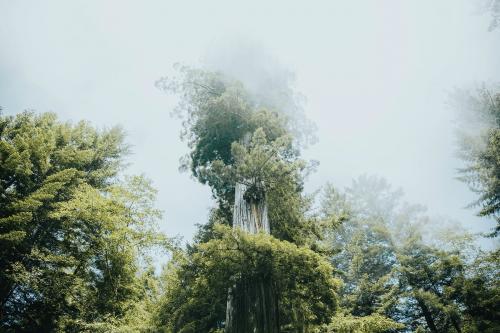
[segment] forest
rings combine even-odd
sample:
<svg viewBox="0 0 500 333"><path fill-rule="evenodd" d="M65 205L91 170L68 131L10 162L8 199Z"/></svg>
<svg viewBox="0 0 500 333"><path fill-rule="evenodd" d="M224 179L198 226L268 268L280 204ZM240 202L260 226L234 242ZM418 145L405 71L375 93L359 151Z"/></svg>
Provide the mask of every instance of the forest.
<svg viewBox="0 0 500 333"><path fill-rule="evenodd" d="M487 233L472 232L446 217L434 217L420 204L407 202L402 190L379 175L362 174L344 188L326 179L320 189L312 193L304 187L321 162L305 158L303 153L319 139L313 122L307 118L298 91L287 79L256 89L231 73L199 66L175 65L175 76L157 77L154 89L177 99L176 107L166 111L182 122L181 136L185 149L179 169L210 190L214 202L192 239L184 240L161 229L165 212L158 208L158 190L146 174L131 175L127 166L135 144L129 141L126 129L118 126L104 128L84 119L63 120L57 113L28 110L9 114L0 108L0 331L7 333L53 332L124 333L397 333L500 333L500 253L497 242L500 235L500 84L487 82L475 88L455 89L449 102L458 120L455 153L464 165L453 173L475 198L468 208L480 217L480 223L494 225ZM498 10L492 13L491 34L498 33ZM179 189L173 187L164 190L173 197ZM167 143L158 143L159 149L168 149Z"/></svg>
<svg viewBox="0 0 500 333"><path fill-rule="evenodd" d="M218 73L182 67L178 79L160 79L157 86L182 96L178 110L185 118L184 136L190 151L183 165L199 182L209 185L217 204L186 248L156 229L161 212L155 209L155 190L144 176L122 176L122 160L129 150L122 129L99 130L83 120L75 124L58 121L56 114L27 112L0 118L1 232L1 325L5 332L413 332L498 332L500 301L499 251L478 248L474 235L427 217L421 207L403 202L400 193L380 177L362 175L343 191L328 183L318 195L303 194L303 180L315 165L300 158L301 148L312 134L288 114L279 111L291 102L291 92L273 100L252 96L241 83ZM496 218L497 226L487 237L497 237L500 227L500 93L484 89L467 96L470 115L491 125L473 137L463 131L460 151L469 166L461 171L461 179L478 193L479 215ZM155 250L172 254L160 274L156 274L153 261Z"/></svg>

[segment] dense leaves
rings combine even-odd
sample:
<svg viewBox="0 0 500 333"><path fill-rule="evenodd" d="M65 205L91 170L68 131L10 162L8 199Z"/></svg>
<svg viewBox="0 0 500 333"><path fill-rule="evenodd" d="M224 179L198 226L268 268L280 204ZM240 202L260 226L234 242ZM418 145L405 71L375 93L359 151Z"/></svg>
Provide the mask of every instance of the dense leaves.
<svg viewBox="0 0 500 333"><path fill-rule="evenodd" d="M397 323L390 319L376 313L367 316L357 317L348 314L340 313L333 317L330 326L329 324L324 332L329 333L379 333L398 330L405 326Z"/></svg>
<svg viewBox="0 0 500 333"><path fill-rule="evenodd" d="M170 291L165 298L165 312L169 312L170 296L175 304L180 296L190 298L181 303L189 306L178 315L182 318L165 321L170 330L191 329L197 331L205 331L224 327L227 293L234 285L248 293L253 292L252 281L261 281L277 300L280 315L279 323L283 331L301 331L328 321L335 307L333 288L329 282L332 278L331 267L320 254L311 251L315 244L314 222L304 216L310 201L302 195L302 185L306 164L298 158L297 141L291 134L292 119L281 110L272 108L280 103L264 102L244 89L242 84L217 73L183 69L181 80L162 80L163 87L181 94L180 111L186 119L185 128L189 146L192 150L188 162L195 177L211 186L219 205L213 212L211 222L203 228L197 238L200 242L191 247L185 258L191 266L182 266L176 270L177 281L191 281L191 292L201 294L195 298L179 285ZM253 242L232 244L233 238L223 237L215 230L216 222L231 225L235 183L247 185L243 198L249 201L264 201L268 204L270 227L272 236L258 235ZM208 311L203 296L207 288L215 292L210 294L213 311ZM215 260L205 257L208 250L215 246L224 248L213 252ZM304 260L323 261L323 265L314 264L315 269L310 268ZM237 239L248 240L250 236L239 233ZM313 255L313 259L306 259L305 254ZM212 261L215 266L207 267ZM177 321L183 326L175 326Z"/></svg>
<svg viewBox="0 0 500 333"><path fill-rule="evenodd" d="M263 234L251 235L239 230L233 230L218 224L215 229L218 234L215 238L199 245L194 255L187 257L183 256L171 264L167 273L167 296L162 307L162 320L170 332L186 331L205 332L221 327L225 319L225 310L228 289L234 285L260 279L272 280L277 294L280 311L280 321L283 331L294 331L298 328L313 327L329 321L336 306L335 291L338 287L338 283L333 277L331 265L321 256L305 247L300 247L285 241L280 241L271 236Z"/></svg>
<svg viewBox="0 0 500 333"><path fill-rule="evenodd" d="M123 142L123 133L118 129L99 131L82 121L76 125L60 123L53 114L22 113L14 117L0 117L0 274L1 326L3 331L21 332L78 331L86 330L95 332L97 323L123 318L130 310L132 299L139 300L143 293L139 252L155 244L167 243L155 229L155 223L161 214L153 207L155 192L147 181L139 177L133 177L121 183L117 180L122 158L127 149Z"/></svg>
<svg viewBox="0 0 500 333"><path fill-rule="evenodd" d="M184 168L191 170L193 175L203 183L210 185L214 195L218 199L220 207L230 216L234 197L234 182L222 177L213 169L220 165L233 165L235 161L232 152L233 143L238 142L259 128L263 130L268 140L273 141L277 138L287 134L286 129L287 118L278 112L258 103L239 82L227 77L220 73L210 72L182 67L180 71L180 77L176 79L169 79L165 78L157 82L157 86L168 91L174 92L181 97L177 112L184 120L184 129L183 136L187 141L191 151L189 155L184 161ZM290 145L287 154L292 155L296 153Z"/></svg>
<svg viewBox="0 0 500 333"><path fill-rule="evenodd" d="M184 164L198 180L210 186L217 201L206 224L201 225L192 243L175 247L155 226L161 215L154 205L156 192L146 178L121 176L122 160L128 150L121 129L98 130L87 123L61 123L54 114L23 113L10 117L0 116L0 330L12 332L224 332L229 304L250 304L255 300L276 303L276 311L261 311L254 305L249 316L274 313L281 332L349 333L398 332L496 332L500 330L500 270L498 250L477 249L474 237L460 230L455 222L447 228L448 220L428 217L423 207L404 203L402 191L393 189L383 178L362 176L342 191L330 185L325 186L321 202L303 192L303 183L311 166L299 158L300 137L296 121L280 107L294 103L251 94L241 83L218 73L182 68L180 80L162 80L157 84L181 95L179 110L185 121L185 136L191 151ZM500 142L500 95L481 90L477 95L460 94L468 125L461 128L461 155L467 163L461 177L479 194L480 215L498 219ZM249 234L231 226L235 183L245 184L244 201L266 201L272 234ZM159 279L152 264L156 249L172 251ZM241 292L233 303L227 299Z"/></svg>
<svg viewBox="0 0 500 333"><path fill-rule="evenodd" d="M335 250L332 260L339 270L339 276L344 283L338 296L343 310L329 328L335 332L367 332L378 331L374 328L360 329L372 321L373 316L378 316L378 322L398 326L405 332L415 331L430 332L492 332L499 329L498 322L499 314L492 309L497 309L499 287L498 278L499 261L497 252L490 254L476 250L471 237L454 226L454 230L447 229L444 221L435 221L424 215L421 207L401 203L401 192L393 189L381 178L362 176L342 193L331 186L327 187L322 206L323 214L344 215L343 223L330 232L330 238ZM437 222L443 224L439 228Z"/></svg>

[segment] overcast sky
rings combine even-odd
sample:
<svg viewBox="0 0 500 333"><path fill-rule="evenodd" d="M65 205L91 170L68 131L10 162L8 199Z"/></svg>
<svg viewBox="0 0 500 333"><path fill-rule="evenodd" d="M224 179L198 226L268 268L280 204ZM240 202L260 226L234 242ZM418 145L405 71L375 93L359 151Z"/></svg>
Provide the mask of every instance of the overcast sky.
<svg viewBox="0 0 500 333"><path fill-rule="evenodd" d="M447 94L456 87L468 87L485 82L500 81L500 30L488 32L489 16L477 14L477 0L312 1L18 1L0 0L0 103L6 114L14 114L27 109L56 112L63 120L89 119L97 127L123 126L135 153L129 158L129 173L146 173L159 191L158 206L166 212L160 227L171 235L179 234L189 241L195 229L194 224L206 221L208 208L212 205L209 189L197 183L186 174L178 172L179 158L187 152L187 146L179 140L180 122L168 116L177 99L156 89L153 84L159 77L173 74L173 64L177 62L196 66L217 55L225 62L240 63L231 50L250 41L296 74L296 88L307 97L306 115L317 124L319 142L305 152L306 157L321 161L317 172L310 177L306 189L311 192L329 181L340 187L349 186L351 179L365 173L382 175L394 185L404 188L407 201L428 206L430 214L447 216L461 221L473 231L486 230L492 225L476 218L473 210L463 209L474 197L465 185L455 179L460 162L454 157L453 111L446 106Z"/></svg>

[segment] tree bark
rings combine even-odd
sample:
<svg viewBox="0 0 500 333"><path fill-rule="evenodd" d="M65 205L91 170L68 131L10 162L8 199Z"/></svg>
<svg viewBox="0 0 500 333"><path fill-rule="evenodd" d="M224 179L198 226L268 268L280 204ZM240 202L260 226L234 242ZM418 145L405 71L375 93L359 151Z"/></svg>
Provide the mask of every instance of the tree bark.
<svg viewBox="0 0 500 333"><path fill-rule="evenodd" d="M245 279L239 282L229 291L226 315L226 332L237 333L270 333L279 332L279 327L277 311L277 304L274 290L271 280L262 277L254 280Z"/></svg>
<svg viewBox="0 0 500 333"><path fill-rule="evenodd" d="M229 290L227 303L226 314L225 333L279 333L278 306L272 280L268 277L262 276L253 279L245 277L243 271L243 277ZM254 234L260 232L270 233L270 228L265 197L260 200L245 200L244 196L247 186L237 182L235 190L235 199L233 219L233 228L239 228L249 233Z"/></svg>
<svg viewBox="0 0 500 333"><path fill-rule="evenodd" d="M268 219L268 210L265 198L259 201L252 200L249 202L244 199L244 195L247 189L246 185L237 182L235 189L235 201L233 215L233 228L239 228L251 234L255 234L262 231L268 234L270 233L270 227Z"/></svg>

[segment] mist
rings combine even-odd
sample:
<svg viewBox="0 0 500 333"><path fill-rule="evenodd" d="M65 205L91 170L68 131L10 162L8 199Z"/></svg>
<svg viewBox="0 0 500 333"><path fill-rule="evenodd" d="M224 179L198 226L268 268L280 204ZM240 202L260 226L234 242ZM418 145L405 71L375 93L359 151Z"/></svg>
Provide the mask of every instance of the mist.
<svg viewBox="0 0 500 333"><path fill-rule="evenodd" d="M27 108L38 112L53 111L65 120L87 119L99 127L123 126L134 153L129 158L129 173L145 173L159 191L158 206L166 212L160 228L170 235L180 235L189 241L196 229L194 224L206 222L208 210L214 204L209 190L178 170L179 158L187 153L186 143L180 140L181 121L169 116L178 99L154 88L154 81L165 75L175 75L173 64L179 62L187 65L221 71L241 81L253 93L296 117L298 123L309 121L316 127L317 142L307 147L303 157L320 161L317 171L309 176L306 191L312 193L330 182L342 189L360 174L374 174L386 178L393 186L402 188L408 202L426 205L429 214L460 222L471 232L486 232L494 223L475 216L476 211L465 207L476 198L464 184L456 180L458 170L462 165L456 154L455 120L458 112L446 102L454 89L497 80L500 67L500 35L497 30L488 31L492 16L479 13L475 2L450 0L446 1L319 2L313 6L297 2L207 3L186 2L180 3L158 2L138 3L120 1L50 2L0 2L0 11L5 14L0 33L0 103L5 114L16 114Z"/></svg>

